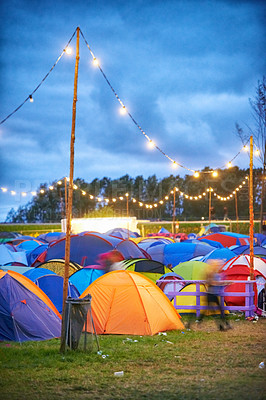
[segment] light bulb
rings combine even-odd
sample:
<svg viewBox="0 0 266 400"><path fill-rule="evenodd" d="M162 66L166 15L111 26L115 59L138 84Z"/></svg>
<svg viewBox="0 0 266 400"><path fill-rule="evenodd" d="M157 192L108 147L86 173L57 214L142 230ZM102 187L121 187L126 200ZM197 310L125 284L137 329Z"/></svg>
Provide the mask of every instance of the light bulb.
<svg viewBox="0 0 266 400"><path fill-rule="evenodd" d="M175 160L172 164L172 167L175 169L179 168L178 167L178 165Z"/></svg>
<svg viewBox="0 0 266 400"><path fill-rule="evenodd" d="M123 104L121 108L120 106L120 114L122 115L126 114L127 110L125 106Z"/></svg>
<svg viewBox="0 0 266 400"><path fill-rule="evenodd" d="M152 149L155 147L155 143L151 140L149 140L148 142L148 146L151 150Z"/></svg>

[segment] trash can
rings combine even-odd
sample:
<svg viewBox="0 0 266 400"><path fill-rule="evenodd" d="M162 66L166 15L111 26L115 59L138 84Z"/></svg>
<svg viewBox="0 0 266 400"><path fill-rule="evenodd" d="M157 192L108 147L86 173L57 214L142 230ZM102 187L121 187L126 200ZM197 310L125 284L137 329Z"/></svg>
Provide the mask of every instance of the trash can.
<svg viewBox="0 0 266 400"><path fill-rule="evenodd" d="M83 344L83 350L86 350L87 346L88 336L89 334L92 342L92 336L94 332L94 328L91 311L91 296L89 293L87 296L81 299L68 297L66 301L66 308L65 312L66 318L65 317L66 329L65 328L66 336L66 343L70 349L77 350L79 347L81 337L84 327ZM88 327L87 321L89 320L91 326ZM87 318L88 312L90 317L91 318Z"/></svg>

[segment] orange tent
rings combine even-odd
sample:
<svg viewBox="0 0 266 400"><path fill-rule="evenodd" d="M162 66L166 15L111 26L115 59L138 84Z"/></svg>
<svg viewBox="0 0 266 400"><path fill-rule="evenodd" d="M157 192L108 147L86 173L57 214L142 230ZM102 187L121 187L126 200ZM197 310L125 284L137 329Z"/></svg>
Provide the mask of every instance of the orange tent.
<svg viewBox="0 0 266 400"><path fill-rule="evenodd" d="M153 335L161 331L183 329L184 328L179 315L164 293L149 279L138 273L126 270L119 270L105 274L92 283L80 296L82 298L89 294L92 296L92 314L97 334L118 334L141 335ZM88 327L91 323L88 319Z"/></svg>

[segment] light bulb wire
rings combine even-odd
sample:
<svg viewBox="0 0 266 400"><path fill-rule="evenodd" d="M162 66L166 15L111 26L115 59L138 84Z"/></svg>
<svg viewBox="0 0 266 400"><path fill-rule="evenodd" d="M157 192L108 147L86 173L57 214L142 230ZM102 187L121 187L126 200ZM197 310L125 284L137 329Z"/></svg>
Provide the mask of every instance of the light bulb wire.
<svg viewBox="0 0 266 400"><path fill-rule="evenodd" d="M2 124L20 109L28 100L32 99L33 94L38 90L43 83L48 77L60 60L64 54L67 47L68 47L74 36L76 34L77 28L76 29L65 47L62 52L53 65L41 81L30 94L21 104L8 115L0 122L0 126Z"/></svg>

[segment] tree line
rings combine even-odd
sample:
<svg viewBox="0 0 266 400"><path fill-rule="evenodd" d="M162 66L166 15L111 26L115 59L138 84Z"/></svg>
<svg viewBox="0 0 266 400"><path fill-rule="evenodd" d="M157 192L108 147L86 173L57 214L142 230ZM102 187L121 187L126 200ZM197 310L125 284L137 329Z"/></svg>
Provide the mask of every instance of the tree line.
<svg viewBox="0 0 266 400"><path fill-rule="evenodd" d="M172 220L175 208L175 219L180 220L198 220L203 219L208 220L210 204L208 194L200 199L192 200L181 195L179 191L175 191L175 205L173 194L169 193L176 187L182 192L194 197L199 195L211 188L219 195L223 197L229 196L241 183L249 173L249 170L241 169L234 167L224 170L218 170L218 176L214 178L211 173L203 173L211 170L206 166L198 178L188 174L183 177L171 175L162 179L158 179L155 174L146 178L141 175L132 178L127 174L117 179L105 177L101 179L96 178L89 183L80 178L73 180L78 189L73 191L73 217L128 216L134 216L139 219L160 220ZM66 196L64 184L59 185L57 179L51 184L45 183L41 184L32 200L24 206L20 206L18 210L10 209L5 222L14 223L37 223L58 222L65 217ZM222 201L212 195L211 202L211 213L213 219L223 219L226 215L230 219L235 219L237 211L240 219L249 219L249 191L247 182L237 193L237 209L234 195L230 200ZM265 209L265 198L261 197L263 176L263 170L254 168L254 210L255 218L259 218L261 210ZM156 208L146 208L145 204L159 204ZM98 201L98 197L111 200L107 205L104 201ZM52 184L53 190L48 189ZM165 202L159 205L160 200ZM131 199L138 200L134 203ZM138 203L143 202L143 207ZM165 199L169 194L169 200ZM124 196L128 192L128 197ZM123 200L118 199L123 196ZM113 202L114 197L117 201ZM261 209L261 200L263 204Z"/></svg>

